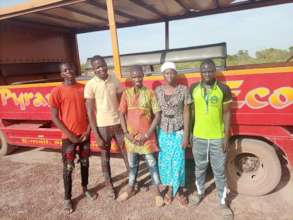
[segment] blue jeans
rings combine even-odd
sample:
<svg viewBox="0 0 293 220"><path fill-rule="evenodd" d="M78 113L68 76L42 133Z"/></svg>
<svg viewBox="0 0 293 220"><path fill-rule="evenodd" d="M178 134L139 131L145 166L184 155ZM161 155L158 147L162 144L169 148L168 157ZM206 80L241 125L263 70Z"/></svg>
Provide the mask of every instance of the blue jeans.
<svg viewBox="0 0 293 220"><path fill-rule="evenodd" d="M204 186L205 182L208 165L210 161L215 181L219 199L221 204L225 204L226 194L227 194L226 181L225 171L226 153L223 152L223 147L224 139L202 139L193 137L193 145L192 149L193 155L195 162L195 173L196 179L195 183L197 188L198 194L204 194L205 190Z"/></svg>
<svg viewBox="0 0 293 220"><path fill-rule="evenodd" d="M133 187L135 185L137 172L139 163L139 155L141 154L135 153L128 153L129 171L129 181L128 185ZM152 154L145 154L145 159L147 163L149 171L150 172L153 184L158 186L160 183L159 175L158 172L157 167L157 163L154 154L150 153Z"/></svg>

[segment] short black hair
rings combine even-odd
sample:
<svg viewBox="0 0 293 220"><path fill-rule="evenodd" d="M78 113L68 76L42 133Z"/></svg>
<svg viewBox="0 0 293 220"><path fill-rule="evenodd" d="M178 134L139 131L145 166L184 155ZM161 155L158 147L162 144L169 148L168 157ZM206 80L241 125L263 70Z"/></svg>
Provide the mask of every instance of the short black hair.
<svg viewBox="0 0 293 220"><path fill-rule="evenodd" d="M129 68L129 72L131 73L135 71L139 71L143 72L143 69L141 65L134 65Z"/></svg>
<svg viewBox="0 0 293 220"><path fill-rule="evenodd" d="M202 69L204 65L209 65L210 67L210 65L214 67L216 70L216 66L213 60L211 59L207 59L203 60L200 66L200 71Z"/></svg>
<svg viewBox="0 0 293 220"><path fill-rule="evenodd" d="M61 71L62 66L65 65L69 65L71 67L76 68L74 63L70 62L61 62L59 65L59 70Z"/></svg>
<svg viewBox="0 0 293 220"><path fill-rule="evenodd" d="M97 60L105 62L105 60L102 56L98 55L96 55L92 57L91 60L91 65L92 65L94 61L99 61Z"/></svg>

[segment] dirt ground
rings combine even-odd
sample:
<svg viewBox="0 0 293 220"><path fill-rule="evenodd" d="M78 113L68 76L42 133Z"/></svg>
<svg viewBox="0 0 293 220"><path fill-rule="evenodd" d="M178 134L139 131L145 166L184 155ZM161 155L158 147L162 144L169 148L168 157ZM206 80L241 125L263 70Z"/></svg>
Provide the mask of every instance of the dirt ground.
<svg viewBox="0 0 293 220"><path fill-rule="evenodd" d="M203 202L197 207L190 205L186 208L181 208L176 200L171 205L160 208L155 207L154 196L153 190L146 187L141 187L141 190L133 197L123 203L108 199L105 195L102 173L100 167L100 159L97 155L90 157L90 180L89 187L91 191L99 193L96 201L89 201L82 196L81 191L79 165L76 165L73 178L73 200L75 212L69 215L63 210L63 192L62 167L59 152L40 149L24 149L22 148L10 155L0 159L0 220L15 219L23 220L26 219L32 220L47 219L72 219L76 220L85 219L124 219L139 220L152 219L174 219L179 220L184 219L192 219L211 220L222 219L220 210L218 208L215 186L211 177L208 178L207 187L207 195ZM287 171L283 176L281 182L275 191L268 195L260 197L251 197L230 193L231 207L232 208L236 219L242 220L246 219L259 220L257 219L286 220L293 220L293 180L289 178L293 173ZM111 158L112 173L116 189L120 192L124 190L127 183L127 177L122 159L118 158ZM141 186L149 185L150 180L146 167L142 161L141 169L138 180ZM194 190L192 168L187 171L188 188L187 194L191 197ZM188 161L188 167L192 167L192 161Z"/></svg>

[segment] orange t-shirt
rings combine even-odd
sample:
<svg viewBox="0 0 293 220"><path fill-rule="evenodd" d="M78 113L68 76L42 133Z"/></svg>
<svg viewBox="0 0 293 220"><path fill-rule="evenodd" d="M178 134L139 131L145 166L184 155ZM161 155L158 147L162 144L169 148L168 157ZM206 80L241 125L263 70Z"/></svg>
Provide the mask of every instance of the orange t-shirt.
<svg viewBox="0 0 293 220"><path fill-rule="evenodd" d="M49 102L50 106L58 109L59 118L67 128L69 130L76 135L80 135L87 131L88 123L84 97L83 95L84 91L84 85L80 84L81 83L77 83L73 85L64 85L64 84L54 88L51 92L51 94L49 98ZM67 138L64 133L61 138Z"/></svg>

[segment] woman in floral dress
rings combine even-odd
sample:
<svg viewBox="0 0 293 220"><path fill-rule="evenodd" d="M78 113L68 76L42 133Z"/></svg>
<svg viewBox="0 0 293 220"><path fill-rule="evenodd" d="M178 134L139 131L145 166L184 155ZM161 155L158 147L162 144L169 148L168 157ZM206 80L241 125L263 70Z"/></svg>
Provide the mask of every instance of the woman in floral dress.
<svg viewBox="0 0 293 220"><path fill-rule="evenodd" d="M161 67L161 72L164 77L164 84L156 88L156 93L161 110L161 119L158 131L158 141L160 150L159 153L158 162L161 184L167 186L168 190L164 198L165 204L170 204L175 196L177 197L181 206L186 206L188 202L186 198L183 194L182 188L185 184L185 149L189 143L189 105L191 104L192 100L187 86L177 83L176 80L177 73L175 64L171 62L166 62Z"/></svg>

